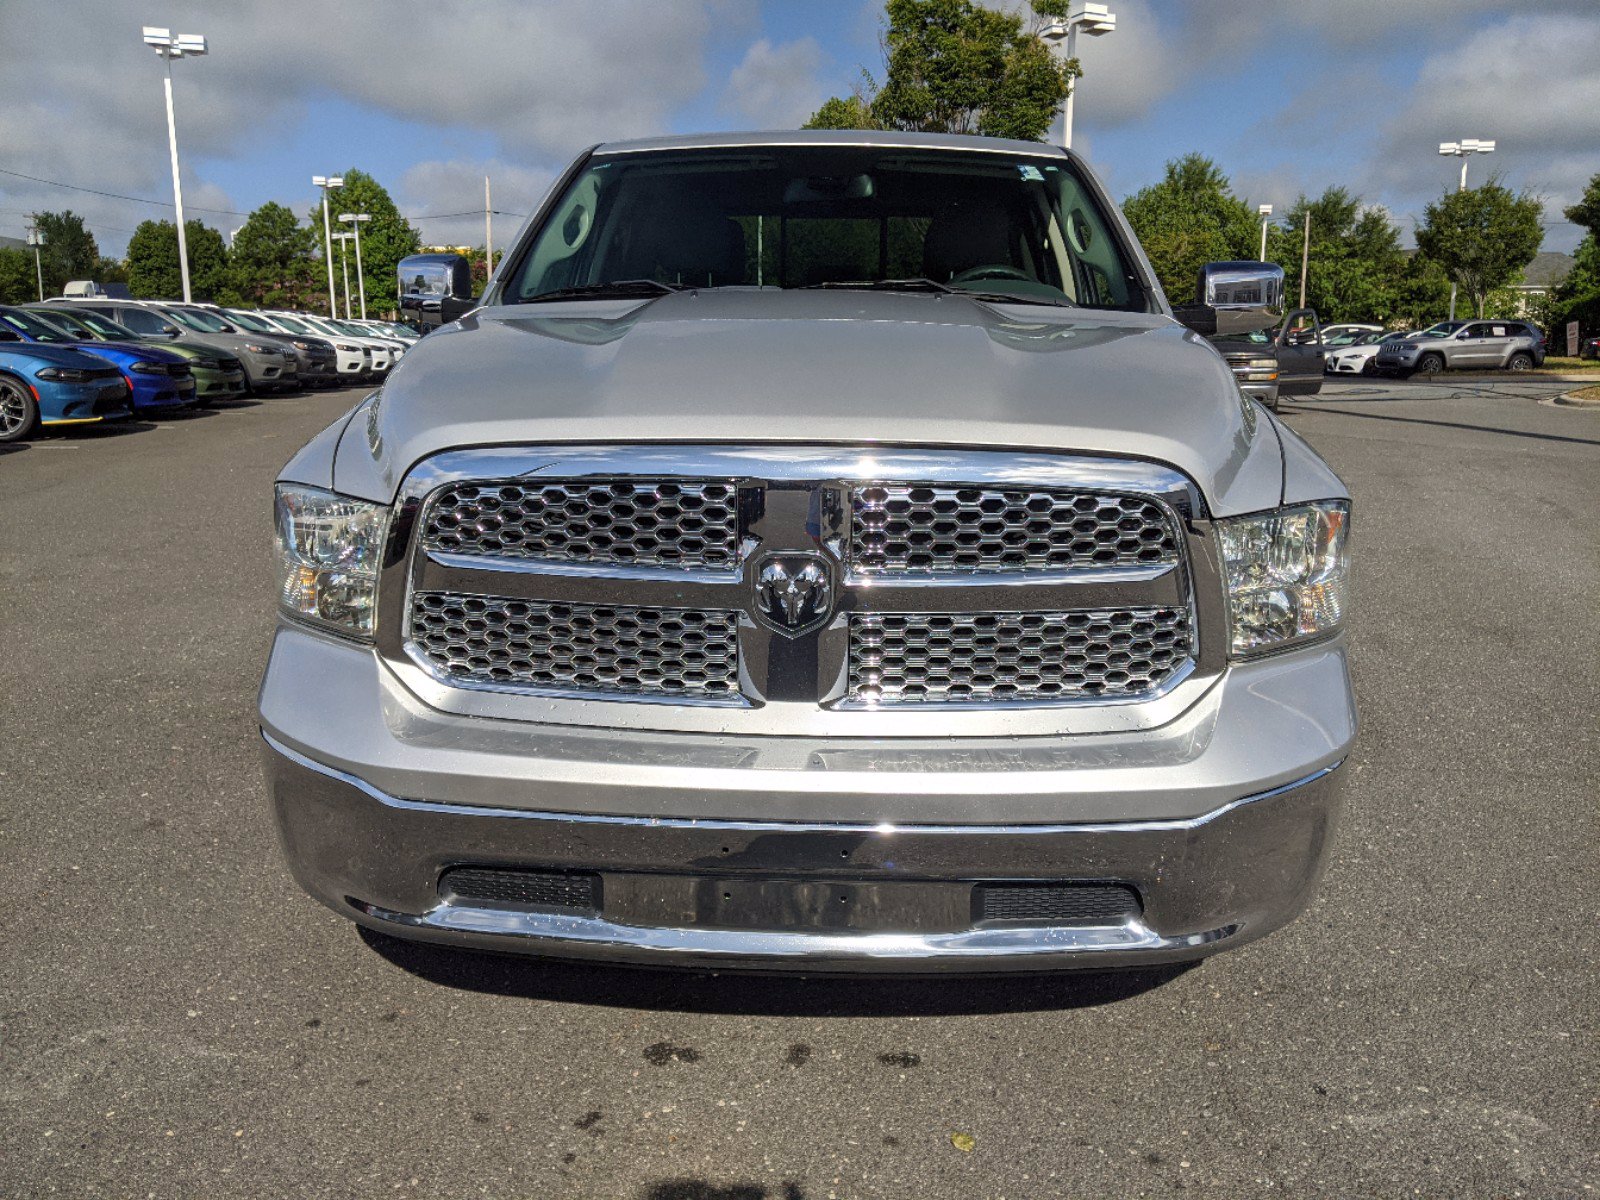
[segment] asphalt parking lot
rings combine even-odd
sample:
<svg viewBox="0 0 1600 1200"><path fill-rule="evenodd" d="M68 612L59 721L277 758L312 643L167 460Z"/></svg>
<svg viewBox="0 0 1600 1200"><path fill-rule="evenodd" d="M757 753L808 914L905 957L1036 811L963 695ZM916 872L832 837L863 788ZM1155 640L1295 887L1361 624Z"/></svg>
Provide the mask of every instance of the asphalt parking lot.
<svg viewBox="0 0 1600 1200"><path fill-rule="evenodd" d="M0 840L9 881L0 972L0 1193L9 1196L589 1196L649 1200L821 1200L825 1198L1287 1193L1389 1196L1579 1196L1600 1185L1600 989L1597 985L1600 641L1600 413L1539 403L1561 385L1448 378L1438 383L1340 382L1285 414L1349 481L1357 501L1354 666L1365 730L1349 776L1349 810L1319 902L1289 930L1185 972L973 982L799 980L614 971L453 954L364 936L299 892L280 860L260 781L252 703L271 627L270 478L305 438L355 401L356 392L284 398L113 432L47 439L0 453Z"/></svg>

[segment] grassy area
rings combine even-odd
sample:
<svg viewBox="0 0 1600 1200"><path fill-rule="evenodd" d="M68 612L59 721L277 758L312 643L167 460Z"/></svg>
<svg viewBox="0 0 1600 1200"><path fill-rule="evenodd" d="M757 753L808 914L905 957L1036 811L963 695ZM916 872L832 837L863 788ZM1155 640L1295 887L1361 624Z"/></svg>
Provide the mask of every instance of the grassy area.
<svg viewBox="0 0 1600 1200"><path fill-rule="evenodd" d="M1572 357L1547 356L1543 366L1543 370L1564 373L1593 373L1600 374L1600 359L1583 359Z"/></svg>
<svg viewBox="0 0 1600 1200"><path fill-rule="evenodd" d="M1568 394L1578 399L1600 402L1600 384L1580 388Z"/></svg>

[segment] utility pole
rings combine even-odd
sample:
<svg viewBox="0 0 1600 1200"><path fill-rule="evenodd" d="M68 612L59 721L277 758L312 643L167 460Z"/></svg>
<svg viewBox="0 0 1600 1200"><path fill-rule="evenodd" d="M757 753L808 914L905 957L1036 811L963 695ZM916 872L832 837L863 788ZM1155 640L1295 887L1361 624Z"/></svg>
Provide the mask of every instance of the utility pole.
<svg viewBox="0 0 1600 1200"><path fill-rule="evenodd" d="M486 240L486 284L488 277L492 276L494 268L494 261L492 243L492 232L490 186L490 177L485 175L485 218Z"/></svg>
<svg viewBox="0 0 1600 1200"><path fill-rule="evenodd" d="M1271 204L1258 204L1258 213L1261 217L1261 236L1260 261L1265 261L1269 220L1274 208Z"/></svg>
<svg viewBox="0 0 1600 1200"><path fill-rule="evenodd" d="M37 224L37 214L30 214L31 226L28 233L27 242L35 249L36 271L39 300L44 302L45 296L42 275L42 267L41 248L44 243L43 235Z"/></svg>
<svg viewBox="0 0 1600 1200"><path fill-rule="evenodd" d="M342 223L350 223L354 238L361 320L366 321L367 315L364 287L364 271L362 259L360 232L361 224L372 219L368 213L342 213L339 218ZM346 282L346 306L348 311L348 282Z"/></svg>
<svg viewBox="0 0 1600 1200"><path fill-rule="evenodd" d="M1305 216L1302 261L1300 284L1299 307L1303 309L1306 305L1310 223L1311 214L1308 207Z"/></svg>

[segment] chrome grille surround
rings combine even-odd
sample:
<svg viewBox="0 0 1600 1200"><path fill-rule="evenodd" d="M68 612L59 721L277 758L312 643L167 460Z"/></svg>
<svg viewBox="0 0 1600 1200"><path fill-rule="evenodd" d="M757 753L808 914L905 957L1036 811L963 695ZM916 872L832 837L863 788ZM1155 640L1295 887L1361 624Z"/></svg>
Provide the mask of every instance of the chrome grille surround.
<svg viewBox="0 0 1600 1200"><path fill-rule="evenodd" d="M739 553L733 481L688 480L524 481L506 479L451 485L430 501L424 520L424 546L445 552L535 559L691 566L728 566Z"/></svg>
<svg viewBox="0 0 1600 1200"><path fill-rule="evenodd" d="M1208 690L1226 666L1226 632L1213 532L1198 488L1169 467L1133 460L1019 452L779 445L505 445L445 452L418 463L400 483L378 592L377 652L394 675L428 707L447 713L564 725L719 734L929 738L1113 733L1161 728ZM1186 615L1187 651L1175 663L1153 662L1146 687L981 689L970 698L944 690L931 700L872 697L858 685L861 623L852 655L852 622L865 618L1126 612L1175 609ZM734 687L716 694L649 687L630 691L598 690L592 684L447 670L413 630L412 599L421 592L493 602L725 614L735 623ZM852 560L853 494L882 485L1116 497L1154 506L1172 539L1169 561L887 571ZM436 499L472 488L505 487L508 481L527 491L554 483L577 489L720 483L730 488L736 551L720 565L534 557L482 547L471 553L430 544L428 516ZM777 560L820 563L832 582L826 620L786 632L758 611L763 570Z"/></svg>
<svg viewBox="0 0 1600 1200"><path fill-rule="evenodd" d="M851 568L866 573L1055 570L1092 566L1126 566L1176 562L1179 554L1178 532L1168 510L1147 497L1098 492L903 483L872 483L851 487L852 522L849 561Z"/></svg>
<svg viewBox="0 0 1600 1200"><path fill-rule="evenodd" d="M1192 639L1188 609L1173 607L1053 612L851 614L849 700L860 705L1135 697L1158 690L1189 663Z"/></svg>
<svg viewBox="0 0 1600 1200"><path fill-rule="evenodd" d="M413 643L442 676L468 684L490 684L578 694L648 694L727 701L738 687L736 620L734 612L567 604L434 592L415 592L411 599L410 633Z"/></svg>

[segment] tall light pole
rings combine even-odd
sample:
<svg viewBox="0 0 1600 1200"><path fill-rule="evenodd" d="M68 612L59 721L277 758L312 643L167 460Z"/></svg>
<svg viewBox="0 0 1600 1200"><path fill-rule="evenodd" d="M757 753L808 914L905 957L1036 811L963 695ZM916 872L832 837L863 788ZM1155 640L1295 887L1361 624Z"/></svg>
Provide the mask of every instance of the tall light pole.
<svg viewBox="0 0 1600 1200"><path fill-rule="evenodd" d="M341 265L344 282L344 296L345 320L351 320L350 290L349 285L348 260L344 245L357 235L347 232L342 232L331 236L341 244Z"/></svg>
<svg viewBox="0 0 1600 1200"><path fill-rule="evenodd" d="M167 120L183 298L187 305L192 299L176 135L172 85L172 61L179 58L204 56L208 51L206 37L199 35L172 35L168 28L142 27L143 42L152 47L166 63L165 94Z"/></svg>
<svg viewBox="0 0 1600 1200"><path fill-rule="evenodd" d="M354 237L361 318L364 322L367 318L364 289L364 274L362 264L360 233L361 224L370 220L370 213L342 213L339 218L341 222L350 223L354 233ZM346 305L348 310L348 283L346 283Z"/></svg>
<svg viewBox="0 0 1600 1200"><path fill-rule="evenodd" d="M338 176L313 176L312 183L322 189L325 233L325 256L328 274L329 317L336 316L336 292L332 260L332 240L328 198L329 190L342 188L344 184L343 178Z"/></svg>
<svg viewBox="0 0 1600 1200"><path fill-rule="evenodd" d="M1261 239L1260 260L1265 261L1269 220L1273 210L1273 205L1264 203L1258 205L1258 213L1261 217Z"/></svg>
<svg viewBox="0 0 1600 1200"><path fill-rule="evenodd" d="M1468 161L1471 155L1479 153L1493 153L1497 145L1494 140L1462 139L1456 142L1444 142L1439 144L1439 155L1444 156L1454 156L1462 158L1458 191L1465 191ZM1457 284L1452 281L1449 315L1449 320L1455 320L1457 300Z"/></svg>
<svg viewBox="0 0 1600 1200"><path fill-rule="evenodd" d="M42 271L41 247L46 243L42 232L35 223L29 229L26 243L35 249L36 269L39 298L41 302L45 299ZM32 219L36 220L36 215Z"/></svg>
<svg viewBox="0 0 1600 1200"><path fill-rule="evenodd" d="M1075 2L1070 8L1065 20L1056 20L1040 32L1040 36L1047 44L1058 45L1065 40L1067 58L1071 60L1077 57L1077 35L1080 29L1087 35L1098 37L1114 32L1116 25L1116 16L1105 3ZM1066 98L1063 113L1061 145L1071 148L1075 97L1078 81L1074 80Z"/></svg>

